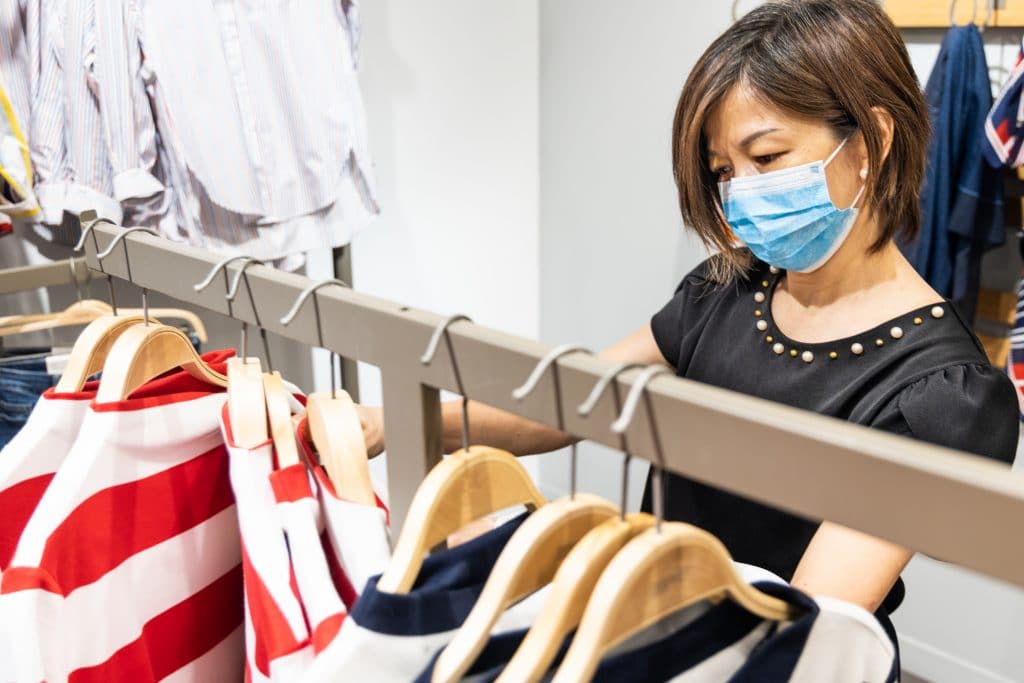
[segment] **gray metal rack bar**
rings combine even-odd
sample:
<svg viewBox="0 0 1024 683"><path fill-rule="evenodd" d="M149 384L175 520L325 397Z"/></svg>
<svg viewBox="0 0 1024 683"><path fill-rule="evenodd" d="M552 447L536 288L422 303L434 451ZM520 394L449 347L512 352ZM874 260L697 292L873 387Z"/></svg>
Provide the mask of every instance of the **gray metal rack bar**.
<svg viewBox="0 0 1024 683"><path fill-rule="evenodd" d="M76 258L74 272L69 261L65 260L39 265L21 266L0 271L0 295L30 290L42 287L50 287L65 284L73 284L72 273L76 276L79 282L83 283L89 280L90 274L83 258Z"/></svg>
<svg viewBox="0 0 1024 683"><path fill-rule="evenodd" d="M667 469L814 519L828 519L1024 587L1024 478L998 463L684 379L669 377L654 381L627 436L633 454L651 461L656 457L652 433L655 427L663 448ZM448 354L440 352L431 366L422 366L418 360L442 316L343 288L326 288L317 294L322 315L324 344L334 352L379 366L382 372L391 505L396 529L403 521L413 492L426 472L441 456L439 389L458 390ZM510 395L550 348L543 344L465 322L453 325L449 336L468 397L552 426L558 425L551 372L528 398L516 402ZM131 260L134 283L227 315L223 294L212 287L199 295L192 290L218 259L217 255L145 235L133 235L103 263L103 272L127 280L125 250ZM289 327L278 322L310 280L257 265L248 269L254 302L241 293L233 306L234 317L254 324L253 304L267 329L314 346L318 341L312 305L306 307ZM611 363L577 353L558 362L565 406L578 406ZM620 439L608 429L615 416L613 398L610 391L586 419L569 410L563 415L567 432L617 448ZM122 228L100 224L94 227L99 249L104 249ZM88 265L99 270L93 240L86 240ZM637 373L624 373L618 384L626 391Z"/></svg>

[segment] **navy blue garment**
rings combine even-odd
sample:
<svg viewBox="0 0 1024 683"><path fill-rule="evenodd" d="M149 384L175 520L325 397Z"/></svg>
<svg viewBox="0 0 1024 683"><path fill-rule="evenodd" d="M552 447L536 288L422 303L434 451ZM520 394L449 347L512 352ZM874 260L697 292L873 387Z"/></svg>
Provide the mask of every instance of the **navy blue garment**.
<svg viewBox="0 0 1024 683"><path fill-rule="evenodd" d="M524 513L488 533L449 550L431 555L424 560L414 586L408 593L396 594L382 592L377 589L378 576L371 578L349 616L362 627L376 633L399 636L416 636L458 629L468 615L480 594L494 564L509 539L529 514Z"/></svg>
<svg viewBox="0 0 1024 683"><path fill-rule="evenodd" d="M969 323L973 323L980 279L981 260L984 252L1003 243L1005 239L1003 207L1003 173L984 161L986 144L985 124L992 102L988 70L981 35L974 25L951 28L946 35L925 91L932 127L926 170L920 198L922 219L920 236L913 242L903 246L904 253L917 270L939 294L951 300Z"/></svg>
<svg viewBox="0 0 1024 683"><path fill-rule="evenodd" d="M45 357L32 356L24 359L6 359L0 366L0 448L6 445L23 427L42 393L56 384L58 377L47 372Z"/></svg>
<svg viewBox="0 0 1024 683"><path fill-rule="evenodd" d="M647 644L603 658L591 679L593 683L645 683L670 680L690 670L741 641L762 624L763 620L732 601L726 599L713 607L683 628ZM820 609L813 599L793 587L773 582L755 582L755 587L798 608L801 614L781 632L773 626L754 647L745 663L729 679L729 683L782 683L791 680L806 649ZM498 678L525 637L527 631L519 630L492 637L465 676L475 683L491 683ZM561 646L547 674L553 676L567 653L571 640L571 634ZM439 651L429 665L416 679L416 683L429 683ZM894 659L884 683L898 680L899 661ZM817 652L813 656L828 657L830 652ZM843 642L835 642L835 648L843 648Z"/></svg>

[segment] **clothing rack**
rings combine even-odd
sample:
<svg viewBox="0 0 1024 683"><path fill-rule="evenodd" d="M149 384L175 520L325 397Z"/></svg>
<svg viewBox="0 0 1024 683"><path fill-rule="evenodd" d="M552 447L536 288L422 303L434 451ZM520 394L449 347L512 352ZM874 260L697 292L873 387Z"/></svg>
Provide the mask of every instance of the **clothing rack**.
<svg viewBox="0 0 1024 683"><path fill-rule="evenodd" d="M1024 588L1024 477L999 463L684 379L667 376L653 382L624 441L633 455L657 463L660 444L665 468L813 519L828 519ZM548 373L530 396L518 402L511 395L550 348L544 344L463 321L450 326L451 354L440 352L429 366L419 360L443 316L340 287L324 287L317 292L317 306L305 305L291 325L285 327L279 320L311 283L308 278L253 264L246 271L253 299L242 288L229 313L223 292L214 285L197 294L192 286L204 278L220 256L145 234L132 234L100 264L97 257L123 228L98 222L85 244L88 267L251 324L261 323L268 331L378 366L382 375L390 500L394 529L400 528L416 487L442 454L439 389L458 391L459 382L452 364L454 357L467 397L567 431L582 438L621 449L624 443L609 429L619 407L613 392L608 392L586 419L575 410L612 363L581 353L565 356L557 365L564 409L560 420L553 373ZM624 396L638 372L620 374L619 397Z"/></svg>
<svg viewBox="0 0 1024 683"><path fill-rule="evenodd" d="M86 283L90 278L90 272L86 266L84 257L69 260L63 260L45 264L16 267L0 271L0 295L65 284L72 285L77 278L78 283Z"/></svg>

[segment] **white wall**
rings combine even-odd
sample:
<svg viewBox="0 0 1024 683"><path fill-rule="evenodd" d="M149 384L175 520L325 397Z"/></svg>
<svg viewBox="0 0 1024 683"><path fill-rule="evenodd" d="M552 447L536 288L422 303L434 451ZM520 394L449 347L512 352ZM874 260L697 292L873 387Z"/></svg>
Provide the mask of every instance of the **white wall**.
<svg viewBox="0 0 1024 683"><path fill-rule="evenodd" d="M362 4L361 77L383 215L353 242L353 279L358 290L442 313L465 313L481 324L532 337L539 333L539 198L538 165L539 108L538 99L539 22L537 1L459 0L376 0ZM363 367L360 374L362 401L373 405L381 402L379 376L375 368ZM383 476L383 463L377 461L374 473Z"/></svg>
<svg viewBox="0 0 1024 683"><path fill-rule="evenodd" d="M713 37L728 25L728 3L705 3L658 0L637 5L607 0L563 0L541 3L541 336L548 343L577 342L598 351L642 325L670 298L679 279L704 257L703 250L682 231L671 168L670 137L675 104L690 68ZM580 487L617 500L621 483L621 457L608 449L584 443L580 466ZM567 489L569 464L563 453L542 458L542 484L549 492ZM647 465L637 461L631 471L630 504L637 508Z"/></svg>

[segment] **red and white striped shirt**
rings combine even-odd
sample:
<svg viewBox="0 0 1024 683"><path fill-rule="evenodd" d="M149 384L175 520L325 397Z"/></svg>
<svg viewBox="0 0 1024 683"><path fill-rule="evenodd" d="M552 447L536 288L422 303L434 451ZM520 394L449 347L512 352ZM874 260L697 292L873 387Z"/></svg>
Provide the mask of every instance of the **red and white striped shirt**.
<svg viewBox="0 0 1024 683"><path fill-rule="evenodd" d="M0 613L9 627L17 681L231 681L243 677L242 572L237 519L220 425L224 392L180 372L151 382L125 401L89 406L78 437L28 523L0 587ZM224 372L224 363L212 363L213 368Z"/></svg>
<svg viewBox="0 0 1024 683"><path fill-rule="evenodd" d="M275 499L269 478L274 466L273 442L269 441L249 450L234 444L228 409L226 404L222 410L222 429L230 460L230 479L235 496L241 537L245 603L246 681L292 681L298 678L312 659L309 631L292 570L288 547L278 516Z"/></svg>
<svg viewBox="0 0 1024 683"><path fill-rule="evenodd" d="M354 605L368 577L383 572L390 556L387 509L377 496L377 506L363 505L339 498L325 472L316 462L312 446L304 437L307 425L303 419L298 428L299 440L312 473L301 463L277 471L270 476L282 524L286 532L298 588L311 629L314 653L319 654L335 639L350 608Z"/></svg>

